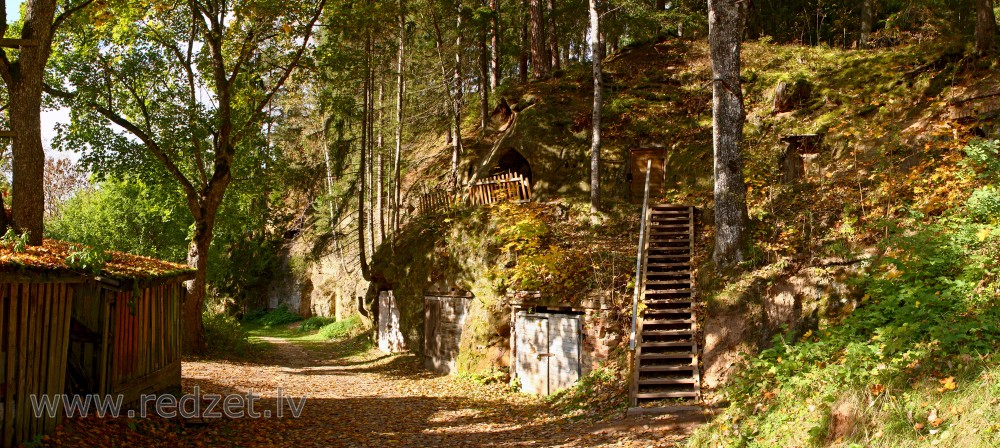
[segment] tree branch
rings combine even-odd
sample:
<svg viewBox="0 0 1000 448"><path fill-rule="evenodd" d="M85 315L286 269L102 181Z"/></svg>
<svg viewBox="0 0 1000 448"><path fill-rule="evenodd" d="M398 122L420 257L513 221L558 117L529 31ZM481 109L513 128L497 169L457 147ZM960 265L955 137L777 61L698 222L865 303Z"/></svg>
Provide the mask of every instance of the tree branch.
<svg viewBox="0 0 1000 448"><path fill-rule="evenodd" d="M52 35L54 35L62 23L67 19L73 14L92 4L94 0L83 0L75 6L69 8L64 11L57 16L53 22L52 29Z"/></svg>
<svg viewBox="0 0 1000 448"><path fill-rule="evenodd" d="M243 139L251 126L263 118L264 113L264 109L284 84L298 65L309 44L316 25L325 8L326 0L321 0L313 16L307 26L302 45L300 46L291 62L282 74L274 84L271 89L257 105L253 112L244 125L234 136L232 140L235 144Z"/></svg>
<svg viewBox="0 0 1000 448"><path fill-rule="evenodd" d="M64 91L44 83L43 90L47 93L56 97L72 101L81 101L102 115L115 124L123 128L138 138L155 157L163 163L168 172L179 181L189 200L198 202L198 195L194 186L166 154L155 140L149 134L136 124L106 107L93 101L79 99L78 93Z"/></svg>

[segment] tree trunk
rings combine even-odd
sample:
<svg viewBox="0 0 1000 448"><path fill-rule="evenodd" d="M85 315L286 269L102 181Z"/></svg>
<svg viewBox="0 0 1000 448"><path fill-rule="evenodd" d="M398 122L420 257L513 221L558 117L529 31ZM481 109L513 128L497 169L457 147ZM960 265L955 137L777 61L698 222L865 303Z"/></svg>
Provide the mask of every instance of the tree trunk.
<svg viewBox="0 0 1000 448"><path fill-rule="evenodd" d="M21 38L33 41L34 45L20 47L7 54L17 54L17 58L12 61L7 58L0 61L0 75L7 87L10 104L8 112L10 125L14 135L12 143L12 198L11 221L16 230L28 233L28 245L41 245L43 240L45 202L43 181L45 157L41 139L41 122L40 118L42 89L45 67L50 56L56 6L56 0L34 0L28 2L21 32ZM0 36L5 35L8 27L5 10L0 17Z"/></svg>
<svg viewBox="0 0 1000 448"><path fill-rule="evenodd" d="M464 85L462 71L463 34L462 15L462 0L457 1L455 53L454 80L455 89L453 93L454 134L451 173L453 186L457 192L459 184L458 167L459 158L463 148L462 139L461 120L461 114L463 106L463 93Z"/></svg>
<svg viewBox="0 0 1000 448"><path fill-rule="evenodd" d="M546 11L546 17L547 29L546 34L548 42L548 50L550 58L550 64L553 70L561 70L560 54L560 50L556 25L554 0L547 0Z"/></svg>
<svg viewBox="0 0 1000 448"><path fill-rule="evenodd" d="M975 47L977 52L981 54L989 53L994 49L997 32L997 25L993 7L993 0L976 0L977 16L975 35Z"/></svg>
<svg viewBox="0 0 1000 448"><path fill-rule="evenodd" d="M603 94L602 58L596 56L600 54L600 17L597 5L597 0L589 0L590 32L590 45L592 53L593 85L592 135L591 154L591 176L590 183L591 188L590 203L591 213L595 217L600 207L600 180L601 122Z"/></svg>
<svg viewBox="0 0 1000 448"><path fill-rule="evenodd" d="M548 44L545 35L545 24L543 6L542 0L530 0L530 33L531 65L532 77L536 79L544 78L548 75L551 64L547 49Z"/></svg>
<svg viewBox="0 0 1000 448"><path fill-rule="evenodd" d="M482 130L482 136L485 137L489 122L489 101L490 87L489 83L490 71L490 56L486 41L486 37L484 34L480 42L480 65L479 63L480 73L479 92L481 121L480 126Z"/></svg>
<svg viewBox="0 0 1000 448"><path fill-rule="evenodd" d="M531 43L530 38L529 27L530 19L528 14L522 14L521 21L521 42L518 68L519 82L523 84L528 82L529 74L529 67L530 49ZM530 9L529 0L522 0L522 9L527 13Z"/></svg>
<svg viewBox="0 0 1000 448"><path fill-rule="evenodd" d="M385 99L384 80L380 75L379 88L378 127L377 170L376 174L377 180L377 190L376 213L378 220L379 244L385 241L386 228L385 225L385 206L384 202L385 190L385 176L384 145L383 133L384 123L384 109Z"/></svg>
<svg viewBox="0 0 1000 448"><path fill-rule="evenodd" d="M367 153L369 158L367 176L368 204L368 214L367 218L368 226L370 250L370 254L374 256L376 250L375 211L375 162L376 157L375 118L375 95L374 91L375 87L374 68L371 64L373 56L369 55L369 75L368 102L367 110L368 118L368 148Z"/></svg>
<svg viewBox="0 0 1000 448"><path fill-rule="evenodd" d="M195 233L189 246L187 261L189 266L195 267L195 278L186 283L187 295L183 303L184 311L184 320L182 324L182 330L184 335L183 344L183 352L189 354L199 354L204 353L206 346L202 316L204 303L206 296L208 255L213 235L214 223L204 220L196 220L195 227Z"/></svg>
<svg viewBox="0 0 1000 448"><path fill-rule="evenodd" d="M860 31L859 48L867 48L870 41L870 36L873 29L873 18L874 14L873 9L873 4L875 0L862 0L860 23Z"/></svg>
<svg viewBox="0 0 1000 448"><path fill-rule="evenodd" d="M371 280L371 273L367 258L366 237L366 186L367 160L367 152L369 136L368 131L368 113L370 93L370 77L368 73L370 68L366 65L365 70L365 77L363 83L363 107L358 175L358 209L357 213L358 235L359 263L364 280ZM366 56L371 54L371 40L370 35L366 40L365 44Z"/></svg>
<svg viewBox="0 0 1000 448"><path fill-rule="evenodd" d="M740 78L741 37L746 15L745 3L738 0L709 0L709 41L713 72L713 139L715 184L714 188L716 244L714 254L717 269L728 269L745 260L744 248L747 219L746 186L744 181L741 145L744 121L744 112Z"/></svg>
<svg viewBox="0 0 1000 448"><path fill-rule="evenodd" d="M401 150L403 133L405 77L404 73L405 47L405 7L404 0L399 0L400 9L397 66L396 130L393 173L394 205L392 224L393 232L393 241L399 229L399 220L401 193Z"/></svg>
<svg viewBox="0 0 1000 448"><path fill-rule="evenodd" d="M490 49L491 74L490 75L490 87L493 91L498 87L501 79L500 54L500 37L501 33L500 26L500 19L499 0L490 0L490 7L492 11L490 31L491 40Z"/></svg>
<svg viewBox="0 0 1000 448"><path fill-rule="evenodd" d="M44 199L43 177L45 156L41 140L40 120L41 104L41 73L37 77L33 76L24 77L9 90L11 98L9 120L11 127L15 134L12 144L13 163L12 168L12 220L16 231L29 233L29 245L41 245L43 237Z"/></svg>

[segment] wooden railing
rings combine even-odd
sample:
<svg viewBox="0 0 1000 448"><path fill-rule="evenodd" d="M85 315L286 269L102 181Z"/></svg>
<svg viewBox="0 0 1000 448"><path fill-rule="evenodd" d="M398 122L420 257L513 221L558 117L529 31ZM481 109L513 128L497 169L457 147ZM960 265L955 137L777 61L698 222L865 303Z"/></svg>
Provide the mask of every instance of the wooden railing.
<svg viewBox="0 0 1000 448"><path fill-rule="evenodd" d="M531 188L529 179L522 174L509 172L492 176L476 182L469 188L468 203L472 205L489 205L504 202L526 202L531 200ZM432 211L456 202L455 193L441 190L423 193L418 200L418 209L421 214Z"/></svg>

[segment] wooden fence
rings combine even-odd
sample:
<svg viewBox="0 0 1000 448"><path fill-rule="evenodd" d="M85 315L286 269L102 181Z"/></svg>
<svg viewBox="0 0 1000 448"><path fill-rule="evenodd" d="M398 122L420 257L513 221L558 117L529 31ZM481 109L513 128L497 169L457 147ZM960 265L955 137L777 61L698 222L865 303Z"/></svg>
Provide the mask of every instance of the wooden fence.
<svg viewBox="0 0 1000 448"><path fill-rule="evenodd" d="M488 205L500 202L525 202L530 200L531 192L530 185L528 179L521 174L508 172L503 174L495 175L475 183L470 189L470 200L473 205Z"/></svg>
<svg viewBox="0 0 1000 448"><path fill-rule="evenodd" d="M75 285L64 280L45 283L25 283L0 280L0 300L3 308L0 323L0 413L2 424L2 446L11 447L45 433L52 432L61 419L62 411L60 396L64 391L71 311ZM57 401L57 412L53 418L44 412L36 416L31 401L39 403L46 397Z"/></svg>
<svg viewBox="0 0 1000 448"><path fill-rule="evenodd" d="M509 172L488 177L473 184L469 189L468 203L472 205L489 205L501 202L526 202L531 200L531 188L529 179L521 174ZM422 194L419 198L418 209L420 213L426 213L456 202L455 195L450 191L433 191Z"/></svg>
<svg viewBox="0 0 1000 448"><path fill-rule="evenodd" d="M83 289L74 306L73 319L85 329L83 335L74 335L69 357L74 371L79 392L117 395L121 394L125 405L134 404L145 394L179 391L180 377L182 303L186 293L181 277L124 290L95 284Z"/></svg>

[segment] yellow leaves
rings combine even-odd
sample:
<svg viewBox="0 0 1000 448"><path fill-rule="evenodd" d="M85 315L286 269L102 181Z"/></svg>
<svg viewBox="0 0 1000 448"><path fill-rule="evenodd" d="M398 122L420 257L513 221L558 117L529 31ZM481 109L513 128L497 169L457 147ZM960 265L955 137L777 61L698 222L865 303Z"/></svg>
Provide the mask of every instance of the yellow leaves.
<svg viewBox="0 0 1000 448"><path fill-rule="evenodd" d="M292 32L292 28L290 24L289 23L285 23L282 27L282 29L286 35L290 35Z"/></svg>
<svg viewBox="0 0 1000 448"><path fill-rule="evenodd" d="M977 232L977 239L981 242L986 240L991 234L991 228L989 227L984 227Z"/></svg>
<svg viewBox="0 0 1000 448"><path fill-rule="evenodd" d="M938 392L942 392L955 390L957 386L955 380L953 376L949 376L949 377L939 380L939 383L943 386L938 388Z"/></svg>
<svg viewBox="0 0 1000 448"><path fill-rule="evenodd" d="M876 384L869 387L872 394L873 395L879 395L885 392L885 386L884 386L880 384Z"/></svg>

